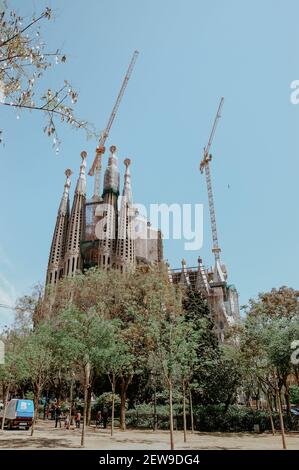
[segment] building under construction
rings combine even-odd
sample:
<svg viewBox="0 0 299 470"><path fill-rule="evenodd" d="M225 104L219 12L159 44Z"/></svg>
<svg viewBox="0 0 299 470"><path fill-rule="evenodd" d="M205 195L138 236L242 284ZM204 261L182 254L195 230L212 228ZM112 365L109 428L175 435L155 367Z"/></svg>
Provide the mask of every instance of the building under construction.
<svg viewBox="0 0 299 470"><path fill-rule="evenodd" d="M66 180L58 212L50 253L46 281L47 285L55 286L59 279L96 266L102 269L117 269L123 272L135 270L138 265L149 266L163 262L163 248L161 231L151 227L150 223L139 215L133 203L130 167L131 161L127 157L124 161L125 168L123 185L120 202L120 174L115 146L110 146L110 155L101 186L102 156L105 150L104 146L137 57L137 51L135 51L107 125L101 137L89 175L94 177L94 191L91 200L86 200L86 152L81 152L82 161L74 193L72 206L70 210L69 194L72 170L66 170ZM216 221L209 164L211 160L210 150L223 102L222 97L209 140L200 165L201 172L205 172L208 193L213 242L213 251L215 258L214 266L209 270L203 266L201 258L198 258L198 266L189 268L183 259L181 269L169 269L169 282L181 283L201 293L213 310L215 327L220 340L223 341L225 329L239 320L238 294L235 287L228 283L228 276L226 268L220 261L220 251L216 227Z"/></svg>
<svg viewBox="0 0 299 470"><path fill-rule="evenodd" d="M105 172L102 196L86 201L86 152L81 153L82 162L76 186L71 211L70 207L69 196L71 170L66 170L66 180L63 193L58 212L50 253L47 274L47 285L55 285L59 279L96 266L105 269L115 268L125 272L134 270L138 264L154 265L163 260L162 240L161 232L152 228L148 222L139 216L133 205L130 168L130 159L125 159L124 181L120 205L118 209L118 201L120 193L120 175L115 146L110 146L111 152Z"/></svg>

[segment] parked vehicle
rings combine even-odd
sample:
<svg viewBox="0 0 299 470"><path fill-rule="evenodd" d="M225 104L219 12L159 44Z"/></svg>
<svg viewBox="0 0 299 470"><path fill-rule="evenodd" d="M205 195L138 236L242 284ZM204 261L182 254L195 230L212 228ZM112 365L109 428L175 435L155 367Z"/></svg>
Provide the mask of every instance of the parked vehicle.
<svg viewBox="0 0 299 470"><path fill-rule="evenodd" d="M5 426L9 429L24 429L28 430L32 423L34 415L34 405L33 400L19 399L13 399L8 402L6 410L5 421ZM0 413L0 422L2 422L3 416L3 409Z"/></svg>
<svg viewBox="0 0 299 470"><path fill-rule="evenodd" d="M299 416L299 408L297 407L291 407L291 414L293 414L295 416Z"/></svg>

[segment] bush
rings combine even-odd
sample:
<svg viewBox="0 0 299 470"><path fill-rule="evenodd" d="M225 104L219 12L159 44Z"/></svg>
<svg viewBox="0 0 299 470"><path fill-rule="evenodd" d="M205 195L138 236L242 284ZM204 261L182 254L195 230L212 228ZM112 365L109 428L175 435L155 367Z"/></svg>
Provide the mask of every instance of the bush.
<svg viewBox="0 0 299 470"><path fill-rule="evenodd" d="M96 399L92 404L91 417L92 421L96 419L96 415L98 410L103 410L105 407L108 411L109 416L111 417L112 409L112 393L110 392L105 392L98 397ZM120 398L118 394L115 394L115 401L114 405L115 409L115 418L119 415L120 409Z"/></svg>
<svg viewBox="0 0 299 470"><path fill-rule="evenodd" d="M126 421L127 425L132 427L146 429L153 429L154 425L154 416L153 405L149 403L143 403L135 406L135 408L129 409L126 413ZM157 421L158 429L169 429L168 412L168 405L157 405L156 409L157 417Z"/></svg>
<svg viewBox="0 0 299 470"><path fill-rule="evenodd" d="M195 425L197 430L208 432L250 432L254 431L254 425L259 425L260 432L271 431L271 425L268 410L252 410L251 408L239 407L236 405L230 405L225 413L225 406L220 404L221 405L209 405L196 407L194 411ZM299 430L299 420L294 417L296 419L292 419L292 423L288 423L287 417L285 415L285 423L286 429ZM273 412L273 418L275 429L280 430L279 416L277 412Z"/></svg>
<svg viewBox="0 0 299 470"><path fill-rule="evenodd" d="M299 405L299 387L296 385L291 385L289 389L290 393L290 397L291 403L297 406Z"/></svg>

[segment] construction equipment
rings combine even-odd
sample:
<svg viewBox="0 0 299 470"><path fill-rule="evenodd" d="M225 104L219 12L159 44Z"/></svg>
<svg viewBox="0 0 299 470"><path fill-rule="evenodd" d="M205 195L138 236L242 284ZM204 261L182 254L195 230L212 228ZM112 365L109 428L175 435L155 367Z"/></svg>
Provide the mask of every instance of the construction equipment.
<svg viewBox="0 0 299 470"><path fill-rule="evenodd" d="M100 197L100 183L102 160L102 156L105 151L105 143L120 105L121 100L123 96L127 85L130 78L136 61L139 53L137 50L135 50L127 71L120 90L110 116L107 124L99 140L99 144L96 150L96 154L91 168L88 174L95 177L93 198L96 199Z"/></svg>
<svg viewBox="0 0 299 470"><path fill-rule="evenodd" d="M200 169L201 173L205 172L207 187L209 208L211 224L213 244L212 250L214 254L215 258L215 277L216 275L216 271L217 269L221 282L223 279L223 275L220 263L220 248L218 242L216 219L213 196L211 177L209 163L213 157L210 153L210 149L212 144L216 129L219 118L220 120L222 105L223 107L224 98L222 97L219 104L217 112L207 146L204 149L204 155L202 160L200 164Z"/></svg>

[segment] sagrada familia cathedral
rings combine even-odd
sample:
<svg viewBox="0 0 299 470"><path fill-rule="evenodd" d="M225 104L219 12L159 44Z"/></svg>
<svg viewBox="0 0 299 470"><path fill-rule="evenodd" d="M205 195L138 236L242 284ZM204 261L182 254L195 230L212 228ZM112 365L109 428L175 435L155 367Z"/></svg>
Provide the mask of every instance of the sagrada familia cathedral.
<svg viewBox="0 0 299 470"><path fill-rule="evenodd" d="M130 159L124 159L125 169L120 204L118 200L120 195L120 175L115 146L111 146L107 167L104 174L104 180L102 196L93 197L90 201L86 199L86 152L81 152L82 162L74 193L72 205L70 210L70 200L71 170L65 170L66 179L63 193L59 207L50 252L46 280L46 284L54 287L58 280L67 276L72 276L77 272L83 272L92 267L97 266L102 269L118 269L123 272L135 270L139 266L151 266L163 262L163 250L162 235L160 231L153 228L150 223L139 215L133 204L130 168ZM181 269L168 269L169 277L169 282L182 283L199 292L206 298L213 312L215 326L220 342L224 339L225 330L239 320L238 294L235 287L227 282L227 272L224 265L216 265L210 271L203 266L201 258L198 258L198 266L189 269L183 259Z"/></svg>

